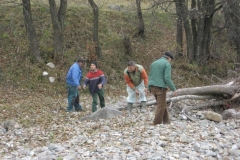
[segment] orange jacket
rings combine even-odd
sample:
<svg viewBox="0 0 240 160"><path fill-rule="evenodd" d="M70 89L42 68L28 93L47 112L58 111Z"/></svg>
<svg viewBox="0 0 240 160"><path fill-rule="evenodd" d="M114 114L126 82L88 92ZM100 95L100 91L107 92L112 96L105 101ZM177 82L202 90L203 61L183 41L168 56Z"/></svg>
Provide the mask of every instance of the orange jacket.
<svg viewBox="0 0 240 160"><path fill-rule="evenodd" d="M124 71L124 77L125 81L130 88L135 89L135 87L136 87L141 84L142 81L144 81L144 84L147 88L148 82L148 76L144 68L143 67L143 66L136 64L136 67L135 74L133 74L130 72L128 72L128 68L127 67Z"/></svg>

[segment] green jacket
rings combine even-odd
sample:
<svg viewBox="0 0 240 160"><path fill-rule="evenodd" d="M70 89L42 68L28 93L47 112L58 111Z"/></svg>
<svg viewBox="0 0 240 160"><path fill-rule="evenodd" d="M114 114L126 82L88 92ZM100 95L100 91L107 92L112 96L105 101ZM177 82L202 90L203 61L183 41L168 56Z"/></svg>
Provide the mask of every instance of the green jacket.
<svg viewBox="0 0 240 160"><path fill-rule="evenodd" d="M152 86L162 87L165 88L169 87L172 92L176 91L176 88L174 84L171 79L171 65L167 60L165 57L163 57L153 62L150 67L149 82L149 87Z"/></svg>

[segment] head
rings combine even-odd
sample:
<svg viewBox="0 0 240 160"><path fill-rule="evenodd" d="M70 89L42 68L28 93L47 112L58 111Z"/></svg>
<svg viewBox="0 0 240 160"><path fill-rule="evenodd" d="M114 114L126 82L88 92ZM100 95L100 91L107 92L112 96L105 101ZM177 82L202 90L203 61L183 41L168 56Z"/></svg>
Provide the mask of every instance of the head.
<svg viewBox="0 0 240 160"><path fill-rule="evenodd" d="M132 72L135 71L136 67L136 65L134 61L130 61L127 63L128 71L128 72Z"/></svg>
<svg viewBox="0 0 240 160"><path fill-rule="evenodd" d="M174 58L171 52L167 51L166 52L165 51L163 55L170 63Z"/></svg>
<svg viewBox="0 0 240 160"><path fill-rule="evenodd" d="M78 59L77 62L81 68L82 67L85 65L85 60L81 59Z"/></svg>
<svg viewBox="0 0 240 160"><path fill-rule="evenodd" d="M95 71L97 68L97 62L95 61L91 61L90 64L90 70Z"/></svg>

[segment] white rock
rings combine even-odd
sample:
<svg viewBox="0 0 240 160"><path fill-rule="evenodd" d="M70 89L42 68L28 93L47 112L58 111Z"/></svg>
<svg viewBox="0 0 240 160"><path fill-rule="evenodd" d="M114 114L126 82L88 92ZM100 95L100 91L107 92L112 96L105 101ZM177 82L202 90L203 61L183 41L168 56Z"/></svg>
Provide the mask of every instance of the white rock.
<svg viewBox="0 0 240 160"><path fill-rule="evenodd" d="M48 74L49 73L45 71L41 74L44 76L47 76Z"/></svg>
<svg viewBox="0 0 240 160"><path fill-rule="evenodd" d="M55 80L55 78L53 77L49 77L49 80L52 84Z"/></svg>
<svg viewBox="0 0 240 160"><path fill-rule="evenodd" d="M48 62L50 63L47 63L47 66L51 68L55 68L55 66L52 62Z"/></svg>

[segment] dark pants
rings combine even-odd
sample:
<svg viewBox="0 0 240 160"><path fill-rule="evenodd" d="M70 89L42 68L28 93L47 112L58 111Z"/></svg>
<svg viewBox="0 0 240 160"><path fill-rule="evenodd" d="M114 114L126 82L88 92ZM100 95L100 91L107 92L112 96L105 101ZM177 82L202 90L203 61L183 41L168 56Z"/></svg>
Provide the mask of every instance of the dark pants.
<svg viewBox="0 0 240 160"><path fill-rule="evenodd" d="M67 111L73 111L73 106L74 106L76 111L81 111L82 109L82 107L79 103L79 95L77 87L73 86L69 84L67 84L68 96L68 104Z"/></svg>
<svg viewBox="0 0 240 160"><path fill-rule="evenodd" d="M105 107L105 104L104 91L102 88L99 92L92 94L93 101L92 102L92 112L93 112L97 111L97 107L98 103L97 104L98 100L98 96L100 101L100 106L101 108Z"/></svg>
<svg viewBox="0 0 240 160"><path fill-rule="evenodd" d="M156 86L151 86L150 88L151 92L154 96L157 102L157 106L155 114L155 119L154 117L153 125L162 124L162 123L164 124L168 124L170 123L169 116L166 104L166 93L167 89L163 88L155 87Z"/></svg>

